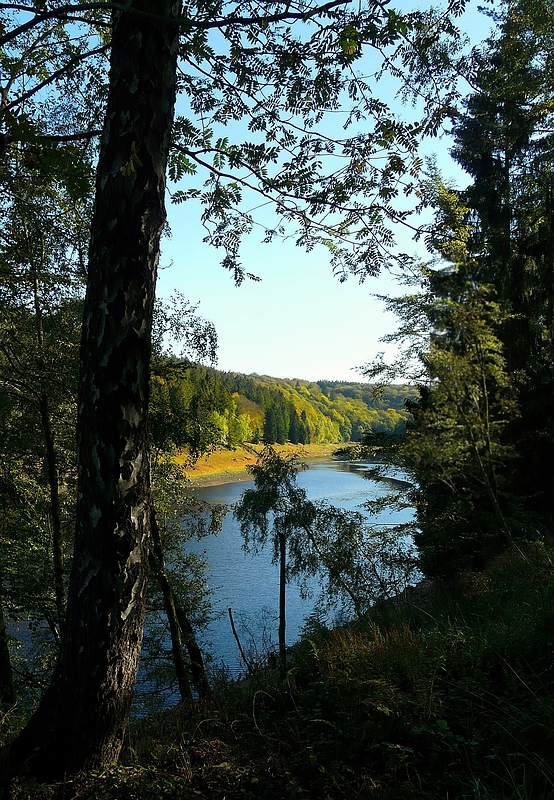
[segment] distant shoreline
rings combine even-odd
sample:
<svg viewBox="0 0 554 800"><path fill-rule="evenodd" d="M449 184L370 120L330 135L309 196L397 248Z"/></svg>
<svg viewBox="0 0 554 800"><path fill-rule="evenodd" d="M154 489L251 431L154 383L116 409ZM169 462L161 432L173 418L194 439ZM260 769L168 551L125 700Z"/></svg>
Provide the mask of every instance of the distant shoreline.
<svg viewBox="0 0 554 800"><path fill-rule="evenodd" d="M252 478L245 470L240 472L229 474L224 473L202 476L192 479L190 485L194 488L205 488L213 486L217 486L226 484L246 482Z"/></svg>
<svg viewBox="0 0 554 800"><path fill-rule="evenodd" d="M247 470L248 466L255 463L256 459L255 451L261 452L263 445L259 445L252 449L238 448L234 450L228 450L218 451L200 459L193 468L187 468L185 471L191 482L192 487L199 488L250 481L251 477ZM336 450L340 447L341 443L336 444L314 445L274 445L276 451L285 455L297 455L300 461L310 463L329 459Z"/></svg>

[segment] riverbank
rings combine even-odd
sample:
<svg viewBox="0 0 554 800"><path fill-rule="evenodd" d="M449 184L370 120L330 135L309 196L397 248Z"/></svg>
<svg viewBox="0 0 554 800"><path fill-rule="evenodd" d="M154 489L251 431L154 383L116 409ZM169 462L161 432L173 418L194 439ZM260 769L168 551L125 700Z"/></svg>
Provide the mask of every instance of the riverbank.
<svg viewBox="0 0 554 800"><path fill-rule="evenodd" d="M233 450L219 450L201 457L194 466L185 468L185 472L194 486L203 487L251 480L247 468L256 462L257 456L263 450L264 444L244 446ZM331 457L340 445L336 444L320 444L298 445L288 443L284 445L273 445L274 449L280 454L287 456L296 455L301 461L310 462ZM185 463L187 456L184 452L179 458L180 463Z"/></svg>
<svg viewBox="0 0 554 800"><path fill-rule="evenodd" d="M443 800L447 797L471 800L545 800L553 795L552 733L554 721L552 649L552 610L554 603L554 551L551 543L521 545L503 554L480 573L462 575L457 581L425 584L425 590L381 606L351 627L314 628L295 650L284 682L274 666L256 668L252 677L237 683L219 674L211 698L178 706L161 714L131 721L120 764L46 785L20 778L11 785L11 800L65 800L70 797L93 800L178 798L182 800L250 800L314 798L390 800ZM7 725L0 740L3 745L13 729Z"/></svg>

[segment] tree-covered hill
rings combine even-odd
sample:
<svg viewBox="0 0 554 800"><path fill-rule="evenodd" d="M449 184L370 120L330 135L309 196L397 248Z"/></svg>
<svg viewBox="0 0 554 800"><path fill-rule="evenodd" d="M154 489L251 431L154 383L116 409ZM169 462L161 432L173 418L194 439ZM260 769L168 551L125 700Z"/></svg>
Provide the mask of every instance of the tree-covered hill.
<svg viewBox="0 0 554 800"><path fill-rule="evenodd" d="M375 386L367 383L311 382L298 379L281 379L265 376L225 372L203 367L194 367L169 377L158 377L153 384L153 426L159 424L177 430L177 445L188 445L197 451L208 445L234 446L243 442L284 443L288 441L301 444L359 441L366 431L403 433L409 415L405 407L405 399L415 399L415 390L408 386L393 385L378 393Z"/></svg>

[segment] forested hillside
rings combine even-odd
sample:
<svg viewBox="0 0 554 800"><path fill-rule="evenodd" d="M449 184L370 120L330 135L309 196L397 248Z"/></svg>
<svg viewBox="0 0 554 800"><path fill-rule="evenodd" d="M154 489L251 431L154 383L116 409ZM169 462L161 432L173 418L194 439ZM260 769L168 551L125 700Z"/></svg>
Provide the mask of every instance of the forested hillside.
<svg viewBox="0 0 554 800"><path fill-rule="evenodd" d="M173 418L176 427L184 434L180 444L189 446L197 452L208 446L235 446L244 442L269 444L291 442L296 444L357 442L368 432L403 434L409 415L405 403L417 395L415 388L404 385L395 385L380 389L367 383L311 382L298 379L288 380L266 376L226 373L200 366L193 366L183 371L177 370L173 376L155 376L153 382L153 430L156 435L158 420L167 427Z"/></svg>
<svg viewBox="0 0 554 800"><path fill-rule="evenodd" d="M266 376L246 376L227 374L223 379L237 394L257 403L265 410L265 424L263 438L267 443L282 443L287 440L297 443L313 443L359 441L364 432L403 432L409 415L404 402L416 395L413 386L389 386L381 392L375 386L359 383L346 384L324 381L312 382L271 378Z"/></svg>

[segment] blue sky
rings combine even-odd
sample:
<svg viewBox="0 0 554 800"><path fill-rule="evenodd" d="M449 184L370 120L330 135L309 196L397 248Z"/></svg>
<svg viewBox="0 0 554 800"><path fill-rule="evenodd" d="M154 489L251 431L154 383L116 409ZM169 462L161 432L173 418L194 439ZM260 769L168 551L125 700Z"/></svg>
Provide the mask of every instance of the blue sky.
<svg viewBox="0 0 554 800"><path fill-rule="evenodd" d="M173 216L174 237L163 245L162 266L173 260L173 266L160 271L158 294L167 298L176 287L193 302L200 301L199 314L213 322L217 329L219 345L218 367L224 370L317 380L321 378L353 381L362 379L353 369L369 360L378 348L378 337L392 328L394 319L385 313L382 304L370 296L372 292L394 291L394 281L385 275L380 280L368 279L362 286L353 278L341 284L332 274L325 251L307 254L290 243L275 242L270 245L262 245L253 238L245 247L242 261L246 269L260 276L261 282L246 281L238 288L234 286L231 275L219 265L219 253L201 242L197 219L186 219L186 213Z"/></svg>
<svg viewBox="0 0 554 800"><path fill-rule="evenodd" d="M199 314L212 322L217 330L219 342L218 368L224 370L312 380L324 379L354 381L363 379L356 368L371 360L378 351L387 349L378 339L395 328L395 319L372 294L400 294L404 291L390 274L368 279L360 285L354 277L342 284L333 276L325 249L306 253L290 241L261 244L262 231L255 232L245 241L241 258L244 269L261 277L261 282L245 281L238 289L234 285L232 276L220 266L221 254L202 241L203 236L198 205L188 202L178 206L167 204L172 237L163 241L157 294L167 299L176 288L192 302L200 302ZM455 175L462 184L464 179L448 156L448 138L444 137L427 143L423 151L427 154L436 153L445 175ZM481 18L473 4L467 16L467 25L474 38L488 29L488 20ZM407 251L414 248L406 231L397 230L402 250Z"/></svg>

